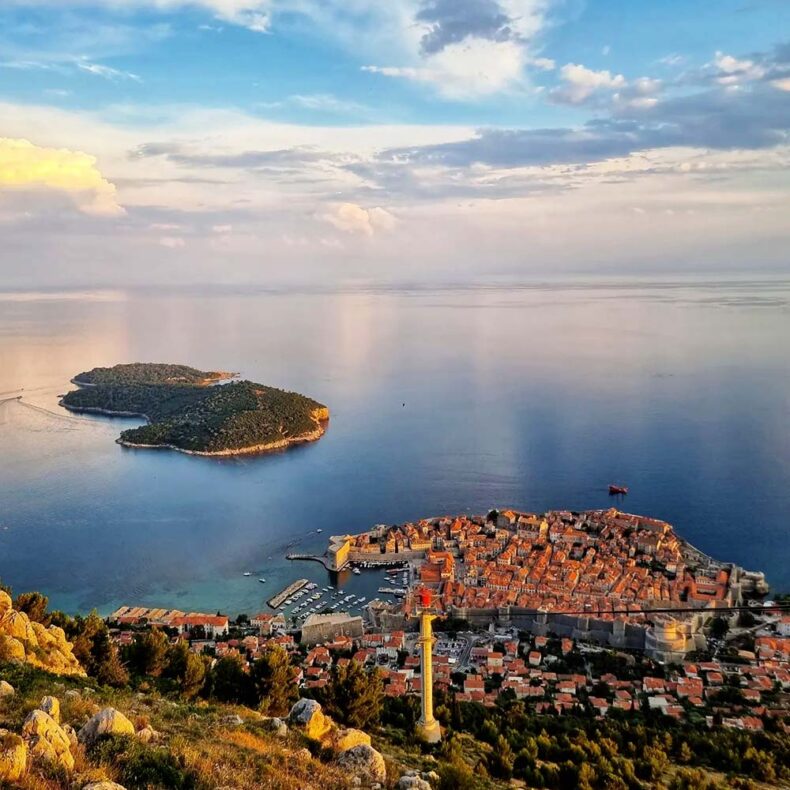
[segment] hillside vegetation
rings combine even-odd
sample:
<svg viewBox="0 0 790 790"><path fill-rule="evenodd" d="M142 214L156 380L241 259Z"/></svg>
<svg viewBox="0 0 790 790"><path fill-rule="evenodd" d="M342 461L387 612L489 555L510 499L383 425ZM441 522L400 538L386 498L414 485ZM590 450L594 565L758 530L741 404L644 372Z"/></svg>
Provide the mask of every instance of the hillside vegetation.
<svg viewBox="0 0 790 790"><path fill-rule="evenodd" d="M128 446L167 447L197 454L230 454L265 451L319 438L330 413L326 406L306 396L246 381L207 386L208 379L227 374L207 373L182 366L164 365L121 365L114 368L99 368L74 378L79 384L91 384L68 393L61 399L62 406L74 411L89 411L119 415L142 415L149 421L147 425L123 431L118 442Z"/></svg>
<svg viewBox="0 0 790 790"><path fill-rule="evenodd" d="M73 377L73 382L82 385L129 385L133 384L164 385L203 385L231 377L231 373L214 371L201 371L185 365L158 363L131 363L116 365L112 367L97 367Z"/></svg>

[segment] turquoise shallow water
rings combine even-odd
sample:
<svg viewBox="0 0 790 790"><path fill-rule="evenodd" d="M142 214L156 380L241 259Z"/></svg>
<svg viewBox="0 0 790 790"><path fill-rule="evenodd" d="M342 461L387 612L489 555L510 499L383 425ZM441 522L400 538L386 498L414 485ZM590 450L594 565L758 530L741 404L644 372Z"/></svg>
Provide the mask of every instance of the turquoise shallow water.
<svg viewBox="0 0 790 790"><path fill-rule="evenodd" d="M732 282L570 283L543 286L236 293L0 293L0 394L24 389L24 403L0 404L0 577L17 590L38 589L49 594L54 605L72 611L136 603L233 612L258 610L274 591L300 575L326 585L329 576L318 564L287 562L285 552L321 552L327 535L442 513L482 512L497 504L536 510L608 506L607 483L628 483L627 509L666 518L692 543L718 557L766 572L776 588L790 588L788 507L790 495L790 281L776 280ZM182 362L200 367L239 370L245 377L308 394L330 405L332 418L327 435L317 443L265 457L216 460L121 448L113 442L122 428L135 421L66 415L56 404L71 375L94 366L135 360ZM381 582L377 573L341 580L348 591L370 595Z"/></svg>

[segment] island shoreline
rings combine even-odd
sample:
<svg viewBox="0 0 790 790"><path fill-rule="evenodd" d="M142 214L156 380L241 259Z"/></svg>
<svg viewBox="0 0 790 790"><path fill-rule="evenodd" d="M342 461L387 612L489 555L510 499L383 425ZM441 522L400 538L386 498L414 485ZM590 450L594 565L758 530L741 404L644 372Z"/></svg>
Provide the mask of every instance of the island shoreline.
<svg viewBox="0 0 790 790"><path fill-rule="evenodd" d="M292 438L279 440L274 442L218 451L206 451L190 450L170 444L140 444L126 441L120 438L116 439L116 444L132 449L167 449L189 455L205 457L228 457L238 455L247 455L264 454L283 449L295 444L302 444L316 441L324 435L329 419L316 418L317 426L315 430ZM142 413L109 410L98 407L77 407L67 404L61 398L58 404L67 410L77 414L82 413L96 414L112 417L124 417L144 419L147 423L152 424L149 416Z"/></svg>

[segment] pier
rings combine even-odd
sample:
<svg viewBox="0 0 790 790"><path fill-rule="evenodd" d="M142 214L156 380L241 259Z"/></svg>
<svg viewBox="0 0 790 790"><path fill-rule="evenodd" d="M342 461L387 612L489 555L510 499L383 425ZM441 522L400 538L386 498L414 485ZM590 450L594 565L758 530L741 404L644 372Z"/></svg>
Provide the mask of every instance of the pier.
<svg viewBox="0 0 790 790"><path fill-rule="evenodd" d="M286 555L286 559L294 561L294 560L313 561L321 563L326 569L331 571L344 569L348 563L337 569L331 567L328 558L325 556L306 554L290 553Z"/></svg>
<svg viewBox="0 0 790 790"><path fill-rule="evenodd" d="M268 600L268 605L272 608L276 609L288 598L309 583L309 579L299 579L289 585L279 593Z"/></svg>

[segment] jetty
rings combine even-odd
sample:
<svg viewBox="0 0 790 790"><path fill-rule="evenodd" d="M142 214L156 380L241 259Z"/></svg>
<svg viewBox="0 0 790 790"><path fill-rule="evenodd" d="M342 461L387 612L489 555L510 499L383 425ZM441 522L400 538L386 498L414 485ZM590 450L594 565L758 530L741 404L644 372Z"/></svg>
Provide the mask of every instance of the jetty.
<svg viewBox="0 0 790 790"><path fill-rule="evenodd" d="M272 608L276 609L288 598L309 583L309 579L299 579L289 585L280 592L268 600L268 605Z"/></svg>
<svg viewBox="0 0 790 790"><path fill-rule="evenodd" d="M330 565L327 557L318 555L294 553L288 553L285 558L291 561L298 560L320 562L328 570L334 570Z"/></svg>

